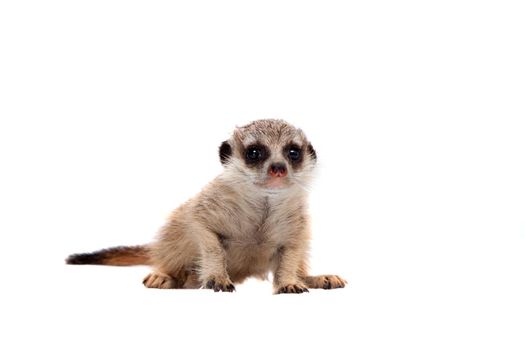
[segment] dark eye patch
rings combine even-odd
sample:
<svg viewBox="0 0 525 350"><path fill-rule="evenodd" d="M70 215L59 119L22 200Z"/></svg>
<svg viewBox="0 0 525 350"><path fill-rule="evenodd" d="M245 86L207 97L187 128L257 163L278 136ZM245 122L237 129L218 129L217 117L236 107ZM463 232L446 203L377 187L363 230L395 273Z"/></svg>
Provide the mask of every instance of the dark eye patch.
<svg viewBox="0 0 525 350"><path fill-rule="evenodd" d="M266 160L267 160L270 155L270 153L267 147L263 145L259 144L254 144L247 147L246 148L244 154L246 163L249 165L256 165L262 163Z"/></svg>
<svg viewBox="0 0 525 350"><path fill-rule="evenodd" d="M299 165L303 160L304 153L302 148L296 144L292 143L288 145L283 149L284 156L293 164L291 165Z"/></svg>

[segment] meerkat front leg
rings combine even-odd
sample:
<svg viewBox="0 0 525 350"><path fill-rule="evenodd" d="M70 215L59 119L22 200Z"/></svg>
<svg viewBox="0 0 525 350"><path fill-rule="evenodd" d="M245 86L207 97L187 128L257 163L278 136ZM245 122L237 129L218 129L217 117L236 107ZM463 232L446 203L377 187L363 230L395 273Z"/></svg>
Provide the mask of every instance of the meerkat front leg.
<svg viewBox="0 0 525 350"><path fill-rule="evenodd" d="M285 246L279 249L277 265L275 270L273 283L274 287L274 291L276 294L287 293L299 293L308 292L307 286L304 283L299 276L300 267L303 261L305 253L304 247Z"/></svg>
<svg viewBox="0 0 525 350"><path fill-rule="evenodd" d="M201 256L200 263L200 280L204 288L208 289L212 289L216 292L221 291L232 292L236 290L227 272L226 265L226 253L217 235L209 230L203 228L198 231L199 240L198 242Z"/></svg>

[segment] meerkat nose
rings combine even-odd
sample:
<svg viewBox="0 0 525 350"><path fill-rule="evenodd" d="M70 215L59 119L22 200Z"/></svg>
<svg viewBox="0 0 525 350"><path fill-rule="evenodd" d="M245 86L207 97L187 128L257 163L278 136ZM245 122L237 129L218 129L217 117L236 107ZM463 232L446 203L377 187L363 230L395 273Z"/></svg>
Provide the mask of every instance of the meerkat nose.
<svg viewBox="0 0 525 350"><path fill-rule="evenodd" d="M275 164L271 164L269 168L269 175L273 177L285 177L287 174L287 169L285 164L283 163L273 163Z"/></svg>

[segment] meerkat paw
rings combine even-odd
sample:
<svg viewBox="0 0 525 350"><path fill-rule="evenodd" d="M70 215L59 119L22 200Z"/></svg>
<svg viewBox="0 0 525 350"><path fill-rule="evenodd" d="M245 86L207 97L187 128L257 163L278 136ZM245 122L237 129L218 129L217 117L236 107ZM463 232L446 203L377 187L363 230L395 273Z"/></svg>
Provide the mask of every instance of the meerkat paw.
<svg viewBox="0 0 525 350"><path fill-rule="evenodd" d="M347 283L347 281L340 277L336 275L322 275L318 276L308 276L304 278L305 283L309 288L330 289L340 288L344 288Z"/></svg>
<svg viewBox="0 0 525 350"><path fill-rule="evenodd" d="M225 292L231 292L235 291L235 288L232 282L228 277L224 278L211 277L206 280L206 281L203 286L206 289L212 289L216 292L222 291Z"/></svg>
<svg viewBox="0 0 525 350"><path fill-rule="evenodd" d="M293 293L298 294L308 292L307 286L301 283L297 283L295 284L289 284L281 286L277 288L276 289L276 294Z"/></svg>
<svg viewBox="0 0 525 350"><path fill-rule="evenodd" d="M176 280L172 277L166 274L161 273L157 272L152 272L144 278L143 283L147 288L169 289L178 288L178 284Z"/></svg>

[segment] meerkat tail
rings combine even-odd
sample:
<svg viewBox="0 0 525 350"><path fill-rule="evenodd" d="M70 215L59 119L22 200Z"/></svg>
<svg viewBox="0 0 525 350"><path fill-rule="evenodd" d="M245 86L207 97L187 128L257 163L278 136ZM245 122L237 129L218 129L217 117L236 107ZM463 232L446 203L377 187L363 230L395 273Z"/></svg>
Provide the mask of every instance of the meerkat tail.
<svg viewBox="0 0 525 350"><path fill-rule="evenodd" d="M149 255L149 249L147 245L141 245L137 246L121 246L104 249L90 253L72 254L65 259L66 264L77 265L103 265L122 266L145 265L149 265L150 260Z"/></svg>

